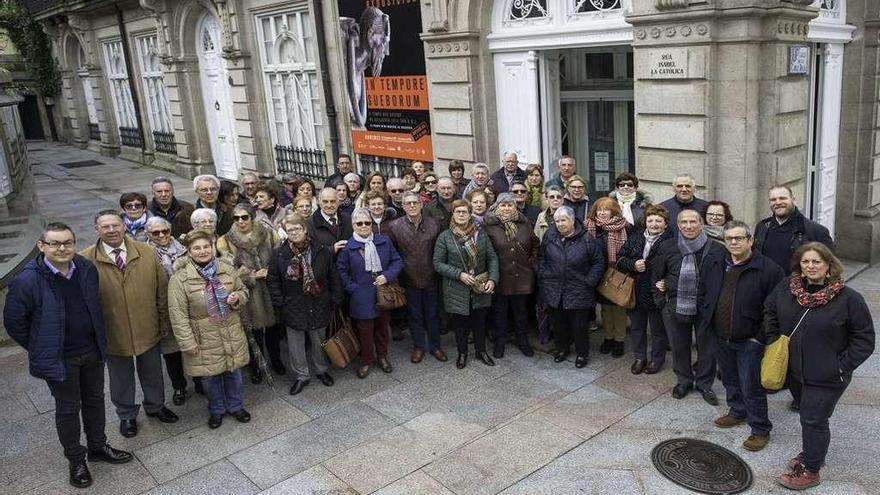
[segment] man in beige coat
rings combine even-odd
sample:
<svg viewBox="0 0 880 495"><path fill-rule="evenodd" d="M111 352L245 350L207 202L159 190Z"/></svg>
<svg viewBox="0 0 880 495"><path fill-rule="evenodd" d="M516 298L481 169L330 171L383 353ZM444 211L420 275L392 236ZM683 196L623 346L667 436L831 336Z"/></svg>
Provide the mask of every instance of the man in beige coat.
<svg viewBox="0 0 880 495"><path fill-rule="evenodd" d="M117 212L112 210L103 210L95 216L95 228L99 239L96 244L86 249L80 254L95 263L99 278L101 304L104 315L108 343L106 361L110 379L110 395L120 421L120 433L127 438L135 436L138 430L136 420L140 405L135 403L135 364L144 398L143 403L146 415L167 423L177 422L178 417L164 405L164 387L159 340L168 333L167 302L167 279L150 246L125 237L125 228Z"/></svg>

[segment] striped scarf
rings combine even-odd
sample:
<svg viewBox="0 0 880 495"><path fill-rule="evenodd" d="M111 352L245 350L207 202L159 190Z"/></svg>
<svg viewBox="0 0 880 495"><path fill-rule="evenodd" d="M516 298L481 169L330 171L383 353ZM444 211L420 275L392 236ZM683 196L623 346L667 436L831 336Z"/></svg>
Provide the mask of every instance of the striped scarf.
<svg viewBox="0 0 880 495"><path fill-rule="evenodd" d="M225 286L216 275L218 268L216 258L212 258L210 262L204 266L200 266L193 261L195 267L198 272L206 282L205 289L206 306L209 318L214 323L226 321L230 316L227 300L229 293Z"/></svg>
<svg viewBox="0 0 880 495"><path fill-rule="evenodd" d="M465 256L465 267L472 276L475 272L476 266L476 259L478 254L477 237L477 229L474 221L469 221L465 227L461 227L453 222L451 229L457 240L463 249Z"/></svg>
<svg viewBox="0 0 880 495"><path fill-rule="evenodd" d="M606 238L607 264L612 267L616 262L618 253L620 249L624 244L627 238L627 234L626 229L627 223L626 219L621 216L616 216L607 220L593 219L588 219L585 226L591 237L595 239L599 228L607 233Z"/></svg>
<svg viewBox="0 0 880 495"><path fill-rule="evenodd" d="M682 255L680 270L677 288L677 297L676 314L692 317L697 315L697 303L699 271L696 265L696 252L701 251L708 241L708 237L702 229L699 236L694 239L687 240L680 232L678 236L678 247Z"/></svg>

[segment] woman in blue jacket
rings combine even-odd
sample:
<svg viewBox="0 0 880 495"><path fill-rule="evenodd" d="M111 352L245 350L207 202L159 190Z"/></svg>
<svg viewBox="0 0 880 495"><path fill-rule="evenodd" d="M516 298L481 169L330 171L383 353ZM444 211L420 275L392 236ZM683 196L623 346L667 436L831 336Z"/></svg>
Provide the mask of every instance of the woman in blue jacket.
<svg viewBox="0 0 880 495"><path fill-rule="evenodd" d="M389 238L382 234L374 234L372 230L373 222L369 210L362 208L354 209L351 219L354 233L337 257L337 267L345 290L350 296L350 315L354 322L358 333L361 350L361 366L357 372L358 378L365 378L369 373L371 365L377 361L384 373L390 373L393 369L387 358L389 311L376 309L376 287L396 281L403 268L403 262Z"/></svg>

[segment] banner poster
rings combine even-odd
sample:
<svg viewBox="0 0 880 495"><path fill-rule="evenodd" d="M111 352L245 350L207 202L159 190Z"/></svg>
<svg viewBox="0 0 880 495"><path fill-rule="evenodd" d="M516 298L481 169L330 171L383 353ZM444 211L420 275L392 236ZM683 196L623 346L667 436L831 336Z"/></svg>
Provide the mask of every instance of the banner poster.
<svg viewBox="0 0 880 495"><path fill-rule="evenodd" d="M345 62L346 85L352 128L353 149L356 153L413 160L432 161L433 157L428 98L428 87L425 69L424 45L419 36L422 29L421 14L419 0L338 0Z"/></svg>

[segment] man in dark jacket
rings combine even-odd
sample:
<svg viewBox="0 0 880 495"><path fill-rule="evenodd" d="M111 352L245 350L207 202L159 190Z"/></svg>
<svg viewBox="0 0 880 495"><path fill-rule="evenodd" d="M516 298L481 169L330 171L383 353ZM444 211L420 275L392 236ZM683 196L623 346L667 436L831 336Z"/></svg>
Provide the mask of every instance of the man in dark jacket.
<svg viewBox="0 0 880 495"><path fill-rule="evenodd" d="M438 197L426 205L423 212L428 216L435 218L439 224L442 231L449 227L452 209L452 202L455 200L456 188L455 184L450 177L442 177L438 179Z"/></svg>
<svg viewBox="0 0 880 495"><path fill-rule="evenodd" d="M497 194L508 192L515 181L525 182L526 178L525 173L519 166L518 158L516 154L512 152L508 152L503 155L502 163L502 167L491 175L490 182Z"/></svg>
<svg viewBox="0 0 880 495"><path fill-rule="evenodd" d="M673 181L672 185L674 196L666 200L661 203L669 212L670 219L677 219L680 212L684 210L696 210L702 218L707 206L707 201L696 197L694 194L696 185L695 180L690 174L684 173L676 176ZM674 221L670 226L673 232L677 232L677 227Z"/></svg>
<svg viewBox="0 0 880 495"><path fill-rule="evenodd" d="M194 209L194 205L185 201L177 199L174 195L174 191L173 184L170 179L163 177L158 177L152 181L151 189L153 196L148 205L149 210L152 215L162 217L171 223L172 232L172 236L176 238L192 230L190 220L190 216Z"/></svg>
<svg viewBox="0 0 880 495"><path fill-rule="evenodd" d="M217 216L215 233L218 237L224 235L231 229L232 223L232 217L231 212L227 212L223 209L219 200L220 181L216 176L207 174L196 176L193 180L193 187L199 199L195 202L195 208L207 208L213 210Z"/></svg>
<svg viewBox="0 0 880 495"><path fill-rule="evenodd" d="M783 270L768 258L752 250L753 241L749 225L733 219L724 226L723 234L727 255L721 260L713 259L705 265L700 277L700 320L698 332L713 332L717 337L717 360L727 397L728 413L715 420L715 425L721 428L730 428L748 421L752 433L743 443L743 447L754 452L766 446L772 426L768 414L766 394L760 379L760 367L766 341L763 330L763 302L784 276Z"/></svg>
<svg viewBox="0 0 880 495"><path fill-rule="evenodd" d="M673 366L677 381L671 395L677 399L683 398L695 385L707 403L717 406L718 400L712 388L716 371L714 335L698 326L700 317L698 301L700 276L706 267L723 261L724 249L719 243L709 241L702 227L702 215L693 209L687 209L679 213L677 221L679 231L673 241L662 245L657 255L664 261L654 264L652 277L654 296L657 306L663 308L663 318L672 348ZM691 350L695 332L698 360L695 370L691 360Z"/></svg>
<svg viewBox="0 0 880 495"><path fill-rule="evenodd" d="M433 218L422 214L422 204L417 193L407 191L402 198L406 215L391 222L387 232L404 261L404 268L401 278L401 284L406 291L408 322L413 341L413 349L410 362L417 363L421 362L426 351L431 353L438 361L446 361L447 357L441 348L437 303L439 299L437 279L433 266L433 251L437 238L442 230L438 222Z"/></svg>
<svg viewBox="0 0 880 495"><path fill-rule="evenodd" d="M340 154L336 161L336 172L328 177L325 181L325 187L335 187L336 184L343 183L346 175L353 172L353 164L351 156L347 154ZM358 174L361 184L364 184L364 177Z"/></svg>
<svg viewBox="0 0 880 495"><path fill-rule="evenodd" d="M335 255L345 246L346 240L350 238L353 231L351 225L350 217L338 211L339 205L335 189L328 187L324 187L319 194L319 209L313 213L309 219L309 237L315 242L327 248Z"/></svg>
<svg viewBox="0 0 880 495"><path fill-rule="evenodd" d="M794 198L790 188L782 185L769 188L769 202L773 215L760 221L755 229L755 251L762 253L781 266L787 276L791 273L791 257L798 247L806 242L817 241L823 243L833 251L835 246L827 228L805 217L794 204Z"/></svg>
<svg viewBox="0 0 880 495"><path fill-rule="evenodd" d="M85 460L100 461L118 464L129 462L133 457L130 453L110 447L105 436L104 359L107 343L98 288L98 274L94 265L85 258L76 254L74 232L64 223L48 223L37 245L40 252L10 283L4 310L4 326L12 339L28 351L31 376L45 380L55 400L56 431L70 465L70 484L80 489L91 485L92 478ZM88 448L81 446L80 412L82 416Z"/></svg>
<svg viewBox="0 0 880 495"><path fill-rule="evenodd" d="M512 185L510 191L514 196L514 199L516 203L517 210L525 216L531 223L533 228L541 211L539 208L530 204L526 201L528 197L528 191L524 181L515 180Z"/></svg>

